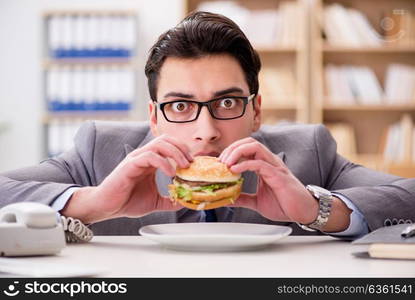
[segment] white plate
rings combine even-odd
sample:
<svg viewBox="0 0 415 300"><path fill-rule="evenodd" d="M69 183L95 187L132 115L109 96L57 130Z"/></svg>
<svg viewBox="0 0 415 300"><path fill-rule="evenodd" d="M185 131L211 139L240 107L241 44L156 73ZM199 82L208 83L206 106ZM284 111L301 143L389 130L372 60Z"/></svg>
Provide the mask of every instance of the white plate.
<svg viewBox="0 0 415 300"><path fill-rule="evenodd" d="M292 230L291 227L272 225L253 224L243 223L174 223L170 224L147 225L139 229L139 233L144 237L162 244L164 247L177 250L202 251L230 251L253 250L262 248L290 234Z"/></svg>

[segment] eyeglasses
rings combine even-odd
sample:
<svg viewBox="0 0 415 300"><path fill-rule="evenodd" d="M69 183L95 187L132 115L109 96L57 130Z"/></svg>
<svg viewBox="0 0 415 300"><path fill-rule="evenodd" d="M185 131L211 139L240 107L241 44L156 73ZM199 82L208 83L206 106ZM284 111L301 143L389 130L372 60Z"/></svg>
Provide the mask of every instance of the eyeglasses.
<svg viewBox="0 0 415 300"><path fill-rule="evenodd" d="M237 96L228 96L210 100L205 102L201 102L186 100L178 100L161 103L154 101L159 109L161 110L166 120L175 123L183 123L195 121L198 117L203 106L207 106L208 109L212 117L219 120L229 120L239 118L243 116L245 112L247 104L257 95L253 94L247 97Z"/></svg>

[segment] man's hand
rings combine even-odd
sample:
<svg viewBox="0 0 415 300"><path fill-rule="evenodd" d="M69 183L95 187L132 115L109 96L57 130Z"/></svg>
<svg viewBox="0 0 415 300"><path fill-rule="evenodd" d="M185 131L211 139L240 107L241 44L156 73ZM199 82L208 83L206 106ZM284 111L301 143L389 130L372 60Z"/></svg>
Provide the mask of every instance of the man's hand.
<svg viewBox="0 0 415 300"><path fill-rule="evenodd" d="M257 173L259 180L256 194L242 194L233 206L238 206L253 209L269 219L277 221L294 221L304 224L308 224L314 221L317 217L319 208L318 201L308 192L304 186L290 171L280 158L255 139L249 137L235 142L227 147L221 154L219 158L222 162L226 163L234 173L241 173L245 171L253 171ZM341 200L335 198L333 203L332 212L328 222L323 230L332 232L345 230L348 226L351 212Z"/></svg>
<svg viewBox="0 0 415 300"><path fill-rule="evenodd" d="M154 211L167 210L177 210L182 207L174 205L168 197L161 196L158 192L155 180L155 174L157 169L159 169L172 178L175 174L175 164L183 168L187 167L192 158L186 145L175 139L162 134L144 146L129 153L125 158L105 179L99 186L82 188L76 191L68 203L62 211L63 215L75 217L86 223L90 223L118 217L137 217L145 215Z"/></svg>

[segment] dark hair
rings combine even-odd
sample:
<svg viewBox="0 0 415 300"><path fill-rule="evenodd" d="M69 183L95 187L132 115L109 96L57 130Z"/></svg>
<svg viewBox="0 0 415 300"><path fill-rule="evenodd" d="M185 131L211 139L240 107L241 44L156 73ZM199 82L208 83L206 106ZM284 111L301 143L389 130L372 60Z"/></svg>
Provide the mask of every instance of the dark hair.
<svg viewBox="0 0 415 300"><path fill-rule="evenodd" d="M162 34L150 50L149 56L145 68L145 73L147 77L150 96L153 101L157 101L157 81L161 67L167 57L192 58L197 58L213 54L228 54L234 57L240 64L245 74L245 77L251 94L257 94L259 86L258 81L258 74L261 67L261 63L258 54L253 48L249 41L238 25L228 18L222 15L208 12L199 11L191 13L173 28Z"/></svg>

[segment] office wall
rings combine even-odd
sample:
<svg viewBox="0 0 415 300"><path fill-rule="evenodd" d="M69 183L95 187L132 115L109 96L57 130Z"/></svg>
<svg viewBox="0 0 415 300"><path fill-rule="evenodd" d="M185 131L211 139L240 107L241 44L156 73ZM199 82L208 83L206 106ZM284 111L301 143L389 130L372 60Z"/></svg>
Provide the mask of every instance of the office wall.
<svg viewBox="0 0 415 300"><path fill-rule="evenodd" d="M42 120L45 104L42 97L43 91L42 66L43 60L43 43L42 12L50 10L72 10L81 9L92 10L109 9L118 10L131 9L137 12L138 20L138 94L140 99L138 119L146 119L148 97L143 69L148 50L159 35L168 28L175 25L181 18L184 10L182 0L155 0L149 1L137 0L17 0L0 0L0 123L7 122L7 129L0 129L0 172L29 165L36 164L43 159L42 155L43 139Z"/></svg>

